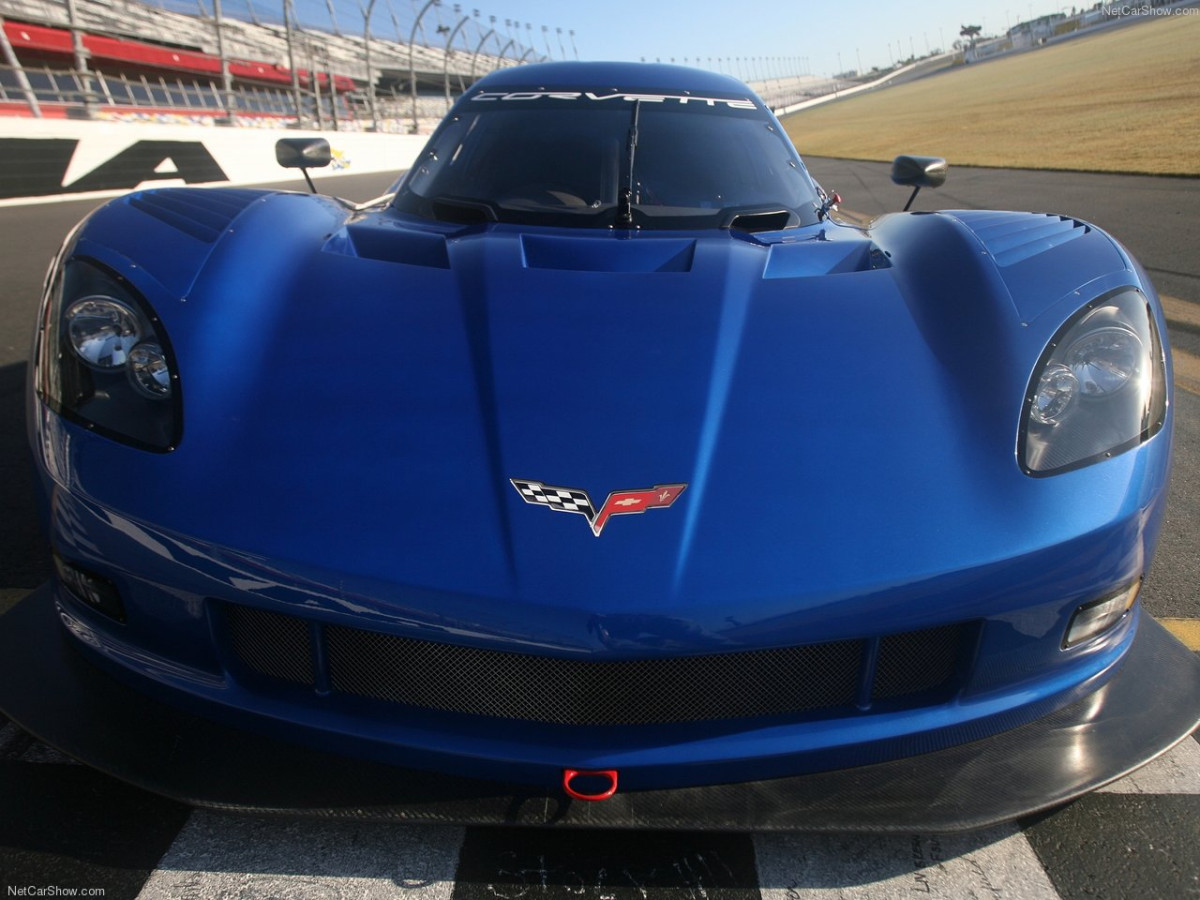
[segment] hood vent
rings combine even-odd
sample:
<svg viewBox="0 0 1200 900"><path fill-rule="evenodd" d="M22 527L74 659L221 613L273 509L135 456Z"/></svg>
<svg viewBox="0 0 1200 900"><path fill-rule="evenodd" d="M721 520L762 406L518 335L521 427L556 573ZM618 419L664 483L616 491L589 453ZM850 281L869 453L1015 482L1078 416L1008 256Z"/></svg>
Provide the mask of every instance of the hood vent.
<svg viewBox="0 0 1200 900"><path fill-rule="evenodd" d="M427 232L416 228L404 227L388 220L377 218L373 221L353 222L341 232L334 235L326 245L326 250L383 262L447 269L450 265L445 233Z"/></svg>
<svg viewBox="0 0 1200 900"><path fill-rule="evenodd" d="M212 188L164 188L130 194L126 200L130 205L189 235L207 243L213 243L249 204L268 193L260 190Z"/></svg>
<svg viewBox="0 0 1200 900"><path fill-rule="evenodd" d="M1091 231L1088 225L1073 218L1055 215L1015 212L958 211L951 214L970 227L1001 268L1032 258Z"/></svg>

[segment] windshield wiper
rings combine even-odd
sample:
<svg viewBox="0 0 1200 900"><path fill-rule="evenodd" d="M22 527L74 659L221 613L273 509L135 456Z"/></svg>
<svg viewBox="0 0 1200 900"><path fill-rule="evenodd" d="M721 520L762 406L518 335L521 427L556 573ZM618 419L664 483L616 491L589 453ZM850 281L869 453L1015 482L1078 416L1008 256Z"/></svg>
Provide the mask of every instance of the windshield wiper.
<svg viewBox="0 0 1200 900"><path fill-rule="evenodd" d="M627 164L628 168L626 185L621 189L618 200L616 226L626 228L637 228L633 220L636 152L638 139L638 125L640 112L641 100L634 100L631 126L628 133L627 146Z"/></svg>

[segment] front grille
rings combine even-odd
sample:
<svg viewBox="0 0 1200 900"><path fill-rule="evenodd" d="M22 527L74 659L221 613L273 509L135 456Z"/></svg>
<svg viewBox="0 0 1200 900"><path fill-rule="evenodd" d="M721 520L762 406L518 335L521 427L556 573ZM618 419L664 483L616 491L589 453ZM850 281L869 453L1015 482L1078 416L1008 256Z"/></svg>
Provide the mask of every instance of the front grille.
<svg viewBox="0 0 1200 900"><path fill-rule="evenodd" d="M336 690L413 706L488 716L575 725L645 724L726 719L797 712L853 704L863 644L857 640L772 650L670 658L608 661L579 660L520 654L420 641L344 627L329 627L326 632L331 683Z"/></svg>
<svg viewBox="0 0 1200 900"><path fill-rule="evenodd" d="M333 694L354 695L410 707L478 716L568 725L641 725L728 720L869 707L872 702L927 702L932 690L946 691L956 683L959 662L972 630L968 625L953 625L885 636L878 641L848 640L763 650L645 659L602 660L554 657L448 644L335 625L311 627L307 621L282 614L227 604L230 648L239 665L254 673L294 684L327 685ZM313 638L321 643L314 653Z"/></svg>
<svg viewBox="0 0 1200 900"><path fill-rule="evenodd" d="M238 605L226 605L226 612L230 635L231 648L236 656L248 667L259 674L284 681L307 685L315 685L313 669L310 629L306 621L295 617Z"/></svg>
<svg viewBox="0 0 1200 900"><path fill-rule="evenodd" d="M966 629L964 625L957 624L924 630L888 635L881 639L872 692L872 700L883 700L933 690L948 683L952 680L958 665Z"/></svg>

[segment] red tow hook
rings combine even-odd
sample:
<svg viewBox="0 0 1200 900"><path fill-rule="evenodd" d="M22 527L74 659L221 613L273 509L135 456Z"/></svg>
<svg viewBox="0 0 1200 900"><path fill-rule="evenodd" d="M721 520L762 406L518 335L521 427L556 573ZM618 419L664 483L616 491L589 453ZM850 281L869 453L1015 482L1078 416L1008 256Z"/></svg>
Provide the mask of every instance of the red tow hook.
<svg viewBox="0 0 1200 900"><path fill-rule="evenodd" d="M584 801L595 802L606 800L610 798L617 792L618 784L618 770L577 770L568 768L563 770L563 789L572 798ZM573 785L577 778L585 781L580 787L591 788L596 787L600 790L581 790Z"/></svg>

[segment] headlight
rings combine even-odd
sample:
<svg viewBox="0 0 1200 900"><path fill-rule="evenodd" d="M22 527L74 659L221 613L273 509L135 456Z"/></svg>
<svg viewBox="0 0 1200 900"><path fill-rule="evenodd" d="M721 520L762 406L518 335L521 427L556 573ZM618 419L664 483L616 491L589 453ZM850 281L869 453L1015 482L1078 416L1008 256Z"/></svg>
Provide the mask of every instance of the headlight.
<svg viewBox="0 0 1200 900"><path fill-rule="evenodd" d="M137 314L122 303L107 297L97 296L76 301L67 308L65 314L67 335L74 351L88 364L99 369L118 368L127 361L129 352L140 340L140 331Z"/></svg>
<svg viewBox="0 0 1200 900"><path fill-rule="evenodd" d="M151 399L166 399L171 396L173 375L164 350L157 343L143 342L135 346L129 354L128 369L131 383L138 392Z"/></svg>
<svg viewBox="0 0 1200 900"><path fill-rule="evenodd" d="M1144 295L1133 289L1123 289L1089 304L1060 329L1041 357L1027 393L1018 452L1027 474L1047 475L1099 462L1145 442L1162 428L1166 409L1165 358L1157 330Z"/></svg>
<svg viewBox="0 0 1200 900"><path fill-rule="evenodd" d="M181 410L177 371L166 333L151 307L126 280L97 263L75 258L58 263L52 272L44 297L38 344L36 382L40 398L59 415L115 440L154 451L172 451L180 440Z"/></svg>

